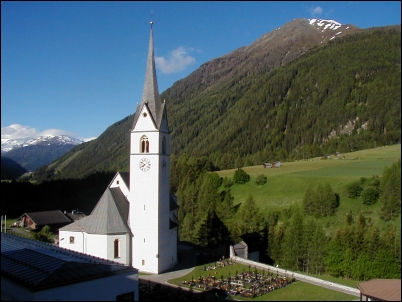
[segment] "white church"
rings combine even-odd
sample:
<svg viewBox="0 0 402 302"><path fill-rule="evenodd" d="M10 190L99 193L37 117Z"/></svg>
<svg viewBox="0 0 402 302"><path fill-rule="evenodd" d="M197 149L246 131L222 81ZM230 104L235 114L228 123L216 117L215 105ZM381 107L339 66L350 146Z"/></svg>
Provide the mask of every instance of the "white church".
<svg viewBox="0 0 402 302"><path fill-rule="evenodd" d="M166 103L160 99L155 68L152 23L151 21L150 37L145 80L141 104L137 106L132 127L130 131L130 172L117 173L103 194L90 215L59 229L59 246L65 248L132 266L142 272L158 274L167 270L178 263L177 252L178 237L177 214L178 207L176 197L170 194L170 140L168 122L166 111Z"/></svg>

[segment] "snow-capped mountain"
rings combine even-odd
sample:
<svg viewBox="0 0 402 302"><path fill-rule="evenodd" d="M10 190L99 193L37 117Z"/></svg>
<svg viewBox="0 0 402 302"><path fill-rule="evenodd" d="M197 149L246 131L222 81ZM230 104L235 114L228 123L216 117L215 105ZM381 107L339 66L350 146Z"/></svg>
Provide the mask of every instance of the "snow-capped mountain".
<svg viewBox="0 0 402 302"><path fill-rule="evenodd" d="M1 155L13 160L24 168L29 171L33 171L42 166L50 163L63 155L76 146L84 142L82 140L65 135L55 136L57 135L48 135L44 136L40 136L35 138L28 138L24 140L16 139L1 139Z"/></svg>
<svg viewBox="0 0 402 302"><path fill-rule="evenodd" d="M1 139L1 153L3 154L15 149L30 146L39 145L44 146L48 146L55 145L53 146L68 145L76 145L80 144L85 141L65 135L56 136L54 135L47 135L45 136L41 136L34 138L22 139Z"/></svg>

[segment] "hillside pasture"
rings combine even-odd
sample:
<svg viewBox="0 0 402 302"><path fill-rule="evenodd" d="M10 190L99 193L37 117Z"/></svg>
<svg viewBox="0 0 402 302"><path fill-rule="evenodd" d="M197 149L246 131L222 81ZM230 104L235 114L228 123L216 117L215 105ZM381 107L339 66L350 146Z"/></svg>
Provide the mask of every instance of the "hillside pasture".
<svg viewBox="0 0 402 302"><path fill-rule="evenodd" d="M264 215L268 215L271 212L284 210L296 204L301 204L308 185L312 184L315 189L319 183L323 184L327 182L331 185L335 193L340 195L340 205L335 215L331 217L318 218L329 232L345 223L345 215L351 210L355 218L361 213L372 222L380 222L379 213L382 205L378 202L373 205L364 205L360 199L349 199L346 189L347 185L351 182L360 180L362 177L369 178L373 176L382 176L383 171L386 166L390 167L395 162L401 158L401 144L342 154L338 156L331 155L330 159L324 159L320 157L306 160L291 162L283 162L280 167L272 168L265 168L261 165L241 168L251 176L250 181L245 184L235 184L230 189L234 199L234 205L239 205L251 194ZM259 186L255 184L255 178L262 173L268 180L266 184ZM236 169L216 172L222 177L232 178Z"/></svg>

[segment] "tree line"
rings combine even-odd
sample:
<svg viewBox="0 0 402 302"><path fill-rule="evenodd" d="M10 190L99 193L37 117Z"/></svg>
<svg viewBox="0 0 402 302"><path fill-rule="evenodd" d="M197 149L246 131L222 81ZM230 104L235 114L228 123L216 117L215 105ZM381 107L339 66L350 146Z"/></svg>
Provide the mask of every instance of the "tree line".
<svg viewBox="0 0 402 302"><path fill-rule="evenodd" d="M343 277L358 280L367 280L373 278L400 278L401 257L400 252L400 229L392 228L382 230L361 214L357 216L350 211L346 217L344 227L339 228L334 234L326 234L316 218L334 214L339 206L340 198L328 183L321 183L307 188L302 202L285 210L277 212L269 212L266 216L262 215L252 195L248 196L243 203L235 205L229 189L234 183L241 184L248 181L246 172L240 168L236 171L231 179L219 177L213 170L213 166L206 157L198 159L188 156L183 156L172 161L176 175L172 177L179 203L179 240L189 241L202 246L213 248L223 243L233 244L238 242L248 235L254 235L254 240L262 246L266 245L265 258L287 269L317 274L329 274L336 277ZM359 184L364 187L360 192L376 187L379 193L371 203L382 202L381 218L385 220L395 219L400 213L400 176L401 168L399 160L390 167L386 167L381 178L360 179ZM353 186L349 185L347 191L353 195ZM356 198L362 198L361 192Z"/></svg>

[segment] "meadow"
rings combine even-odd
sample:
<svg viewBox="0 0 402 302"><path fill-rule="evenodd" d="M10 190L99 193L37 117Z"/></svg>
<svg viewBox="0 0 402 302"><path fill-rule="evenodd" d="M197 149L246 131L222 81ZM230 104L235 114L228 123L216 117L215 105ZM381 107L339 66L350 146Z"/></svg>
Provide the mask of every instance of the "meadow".
<svg viewBox="0 0 402 302"><path fill-rule="evenodd" d="M250 175L250 181L245 184L235 184L230 188L234 201L234 205L239 205L251 194L262 213L266 215L270 212L284 210L295 204L301 204L308 185L312 184L315 188L318 184L328 182L332 187L334 192L340 195L340 205L335 215L318 219L329 234L345 223L345 217L350 209L356 218L361 212L367 219L381 227L390 224L400 225L401 219L399 218L389 223L384 223L378 215L382 205L378 202L373 205L364 205L360 199L349 199L346 189L348 184L363 177L368 178L375 176L381 177L385 166L389 167L395 162L401 159L401 144L396 145L387 146L341 154L338 156L332 155L327 160L321 157L291 162L282 162L280 167L272 168L264 168L263 165L246 167L241 168ZM267 177L267 183L261 186L255 184L256 177L262 174ZM215 172L222 177L233 177L235 169Z"/></svg>

